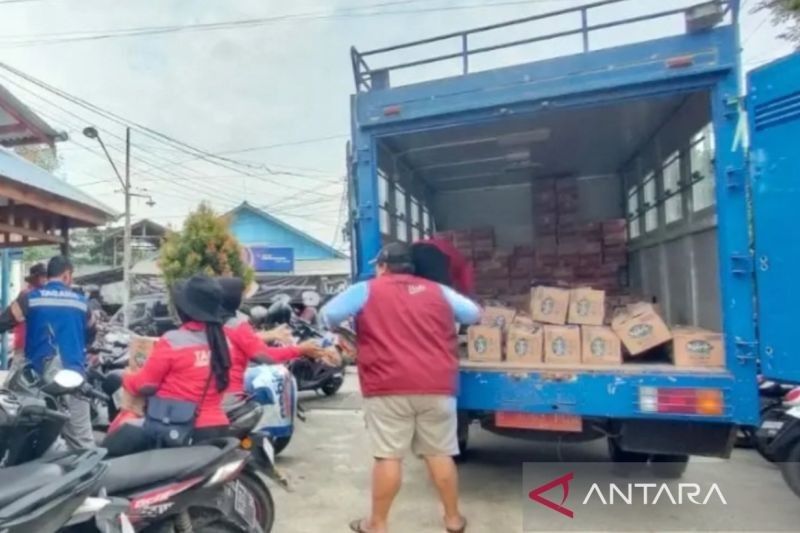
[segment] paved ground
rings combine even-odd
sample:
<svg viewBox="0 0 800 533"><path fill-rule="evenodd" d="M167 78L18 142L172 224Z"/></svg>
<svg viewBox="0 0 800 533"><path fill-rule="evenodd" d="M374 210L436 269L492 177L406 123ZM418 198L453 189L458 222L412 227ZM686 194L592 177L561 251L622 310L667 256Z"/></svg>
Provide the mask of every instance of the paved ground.
<svg viewBox="0 0 800 533"><path fill-rule="evenodd" d="M299 424L294 440L278 460L278 464L291 480L293 491L288 493L278 488L274 489L278 515L275 533L347 532L347 521L365 514L368 502L370 461L355 380L350 376L341 393L336 398L304 397L308 422ZM564 459L589 461L606 459L605 444L601 442L573 445L553 446L497 437L477 429L472 432L470 461L460 467L464 511L470 519L472 533L513 533L522 531L521 490L521 462ZM686 476L690 480L712 473L724 482L724 489L753 502L752 515L758 516L761 530L797 531L800 520L800 503L784 485L777 470L751 451L737 450L730 461L709 460L693 461ZM410 458L406 465L404 486L392 513L392 533L441 533L439 510L435 494L426 480L423 463ZM735 512L723 513L696 508L692 523L699 528L721 530L743 530ZM647 514L641 517L641 531L687 529L686 522L673 512L659 515ZM612 530L610 511L603 510L597 518L597 529ZM545 522L539 528L558 530L558 517L554 515L552 524Z"/></svg>

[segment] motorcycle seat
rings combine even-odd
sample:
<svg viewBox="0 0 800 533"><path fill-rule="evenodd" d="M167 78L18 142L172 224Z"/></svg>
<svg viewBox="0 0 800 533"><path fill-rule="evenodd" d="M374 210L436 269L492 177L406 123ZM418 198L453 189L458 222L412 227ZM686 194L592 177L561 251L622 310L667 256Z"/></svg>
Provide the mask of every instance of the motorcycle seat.
<svg viewBox="0 0 800 533"><path fill-rule="evenodd" d="M0 507L9 504L31 492L51 483L64 472L63 468L55 464L34 462L0 469Z"/></svg>
<svg viewBox="0 0 800 533"><path fill-rule="evenodd" d="M160 449L137 453L108 460L108 469L103 479L102 485L110 495L115 495L168 480L180 481L181 476L196 469L200 469L213 462L220 457L221 451L217 446L198 446Z"/></svg>

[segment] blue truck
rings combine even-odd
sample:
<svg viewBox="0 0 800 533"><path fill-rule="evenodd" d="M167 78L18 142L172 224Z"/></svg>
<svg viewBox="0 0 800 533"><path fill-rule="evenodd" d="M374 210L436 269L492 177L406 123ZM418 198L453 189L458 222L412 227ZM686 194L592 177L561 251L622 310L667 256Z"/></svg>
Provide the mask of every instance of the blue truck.
<svg viewBox="0 0 800 533"><path fill-rule="evenodd" d="M490 431L532 438L562 438L558 418L581 422L578 439L606 438L614 461L647 460L665 476L680 477L690 455L729 456L737 427L759 425L758 375L785 381L800 381L800 358L795 351L800 286L795 269L800 262L800 243L792 229L800 194L800 163L793 150L800 120L800 56L788 56L748 74L746 92L740 78L739 0L716 1L693 5L681 1L635 2L608 0L369 51L350 50L356 90L351 98L352 134L348 154L353 269L358 280L374 275L370 261L385 241L413 241L437 231L493 226L500 246L528 245L535 230L531 196L537 178L578 177L580 216L585 221L625 217L628 225L629 288L656 296L667 321L723 331L726 356L724 369L681 368L666 364L628 364L606 369L461 362L459 404L461 445L466 445L470 423L477 422ZM496 426L496 413L522 413L543 424L516 430Z"/></svg>

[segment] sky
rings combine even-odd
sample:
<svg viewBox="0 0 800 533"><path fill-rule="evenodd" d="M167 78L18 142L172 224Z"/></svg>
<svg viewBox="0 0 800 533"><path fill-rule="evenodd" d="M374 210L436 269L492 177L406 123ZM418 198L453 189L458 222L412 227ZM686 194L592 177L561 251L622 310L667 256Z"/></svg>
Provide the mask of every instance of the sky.
<svg viewBox="0 0 800 533"><path fill-rule="evenodd" d="M354 89L349 48L370 49L586 3L576 0L207 0L0 0L0 61L98 107L185 144L229 159L201 158L183 146L155 139L135 128L132 134L131 183L140 196L133 200L133 219L144 217L175 226L204 199L220 211L227 211L245 200L268 211L325 242L341 247L342 203L346 144L349 130L349 98ZM80 131L89 124L98 128L118 168L123 170L125 126L53 94L1 69L0 82L57 129L68 132L70 140L59 144L60 176L119 211L124 205L119 183L96 141L85 138ZM745 68L751 68L792 51L790 45L778 39L767 12L750 13L757 0L745 0L741 28ZM563 40L478 56L472 65L478 69L528 61L570 51L579 44L574 40ZM591 46L596 48L656 37L679 29L679 19L671 25L646 23L592 35ZM684 0L630 0L590 12L590 23L661 9L697 3ZM204 24L256 18L270 20L209 31L186 31L108 38L108 33L127 29ZM575 20L564 17L475 38L475 47L567 27ZM392 80L397 83L456 73L459 62L412 70ZM415 56L397 54L384 60L402 61L456 50L457 43L421 47Z"/></svg>

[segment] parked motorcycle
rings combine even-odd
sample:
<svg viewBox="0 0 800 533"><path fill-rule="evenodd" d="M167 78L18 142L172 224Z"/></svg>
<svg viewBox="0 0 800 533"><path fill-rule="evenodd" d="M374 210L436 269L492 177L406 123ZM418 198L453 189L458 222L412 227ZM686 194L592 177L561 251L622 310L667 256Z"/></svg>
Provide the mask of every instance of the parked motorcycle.
<svg viewBox="0 0 800 533"><path fill-rule="evenodd" d="M91 450L74 453L54 459L34 461L11 467L0 469L0 531L11 533L53 533L64 527L89 497L97 491L108 468L103 461L105 450ZM99 506L103 506L108 500L102 499Z"/></svg>
<svg viewBox="0 0 800 533"><path fill-rule="evenodd" d="M102 494L126 501L125 515L136 529L157 528L161 531L237 531L249 533L268 533L274 520L274 505L267 485L249 461L249 451L242 450L239 439L229 438L187 447L151 450L105 461L106 470L99 483ZM59 408L58 397L65 394L83 394L89 397L104 398L104 394L87 387L83 376L75 372L61 370L52 383L43 384L34 374L15 383L14 390L0 390L0 452L6 466L40 459L56 440L69 415ZM100 513L87 523L86 511L80 511L70 520L70 532L96 531Z"/></svg>
<svg viewBox="0 0 800 533"><path fill-rule="evenodd" d="M321 361L306 357L302 357L291 361L287 365L297 382L298 391L322 391L326 396L331 396L337 393L344 382L345 366L344 357L340 366L331 366ZM289 304L283 301L277 301L268 308L265 318L266 327L273 328L282 325L288 325L297 343L312 339L318 340L323 347L333 347L341 351L337 335L331 332L322 332L307 322L295 316L294 312Z"/></svg>
<svg viewBox="0 0 800 533"><path fill-rule="evenodd" d="M770 454L769 446L781 424L785 412L784 399L795 387L792 385L765 379L759 376L758 380L759 384L758 390L760 406L760 425L756 428L739 428L740 434L737 444L741 447L743 444L755 448L758 453L768 461L774 461L774 457Z"/></svg>

